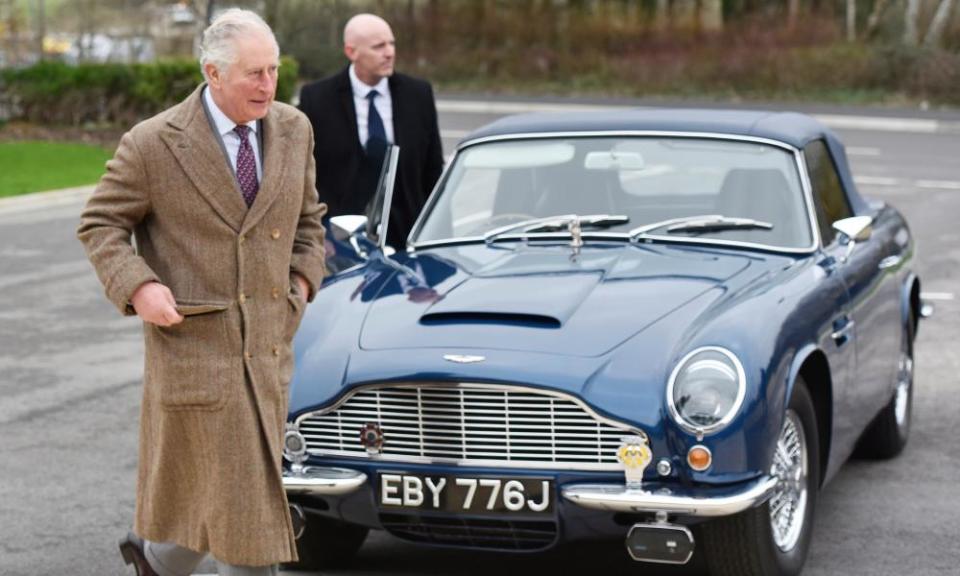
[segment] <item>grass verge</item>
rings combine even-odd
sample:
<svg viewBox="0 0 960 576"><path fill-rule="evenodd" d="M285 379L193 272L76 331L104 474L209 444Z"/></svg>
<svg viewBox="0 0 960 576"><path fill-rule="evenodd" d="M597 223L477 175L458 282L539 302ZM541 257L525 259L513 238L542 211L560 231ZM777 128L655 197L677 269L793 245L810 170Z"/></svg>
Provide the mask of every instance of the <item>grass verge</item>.
<svg viewBox="0 0 960 576"><path fill-rule="evenodd" d="M104 172L104 163L113 156L110 151L97 146L58 142L18 141L16 142L0 142L0 197L14 196L34 192L66 188L95 183Z"/></svg>

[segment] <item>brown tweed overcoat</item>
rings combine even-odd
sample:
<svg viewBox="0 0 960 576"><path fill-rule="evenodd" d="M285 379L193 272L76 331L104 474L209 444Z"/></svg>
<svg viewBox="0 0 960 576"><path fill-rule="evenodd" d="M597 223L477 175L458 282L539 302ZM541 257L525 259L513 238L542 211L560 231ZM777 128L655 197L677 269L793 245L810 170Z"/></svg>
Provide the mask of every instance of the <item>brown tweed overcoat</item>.
<svg viewBox="0 0 960 576"><path fill-rule="evenodd" d="M199 87L186 101L134 127L124 138L82 214L78 234L109 298L124 314L134 314L129 299L140 284L154 279L170 287L185 321L167 328L144 323L146 355L140 429L135 531L142 537L211 553L218 560L236 565L258 566L294 560L296 553L281 475L282 442L293 363L291 341L304 309L290 275L296 271L310 283L310 300L322 280L324 261L322 216L327 208L316 201L312 130L304 115L294 108L276 102L262 122L264 174L256 200L248 210L226 157L204 111Z"/></svg>

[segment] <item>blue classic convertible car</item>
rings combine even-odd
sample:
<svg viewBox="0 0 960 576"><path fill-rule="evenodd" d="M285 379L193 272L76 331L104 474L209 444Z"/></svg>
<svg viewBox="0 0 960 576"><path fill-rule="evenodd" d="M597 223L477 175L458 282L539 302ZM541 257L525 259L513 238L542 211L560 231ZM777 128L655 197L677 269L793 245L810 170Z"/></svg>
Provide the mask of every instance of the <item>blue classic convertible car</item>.
<svg viewBox="0 0 960 576"><path fill-rule="evenodd" d="M539 551L577 539L619 538L636 561L681 564L702 553L711 573L722 575L798 574L809 547L819 492L854 451L870 457L889 458L903 450L910 428L914 338L922 308L914 265L915 243L903 218L894 208L859 196L842 145L834 134L809 116L790 113L693 110L639 110L510 117L486 126L461 142L408 240L407 250L395 253L383 243L398 150L392 149L371 215L331 219L340 262L356 262L329 277L304 319L295 341L297 367L291 384L284 482L299 537L300 567L322 567L350 560L372 528L419 543L504 551Z"/></svg>

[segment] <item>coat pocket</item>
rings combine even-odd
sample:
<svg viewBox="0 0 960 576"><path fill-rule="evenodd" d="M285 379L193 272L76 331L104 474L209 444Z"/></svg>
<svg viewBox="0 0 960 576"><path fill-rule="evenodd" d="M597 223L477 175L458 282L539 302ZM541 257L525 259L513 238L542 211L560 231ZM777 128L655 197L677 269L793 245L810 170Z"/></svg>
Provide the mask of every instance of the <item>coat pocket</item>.
<svg viewBox="0 0 960 576"><path fill-rule="evenodd" d="M213 313L211 312L220 312L226 310L229 304L225 303L214 303L194 304L183 302L178 302L177 307L177 311L184 317Z"/></svg>
<svg viewBox="0 0 960 576"><path fill-rule="evenodd" d="M238 343L234 343L236 330L231 330L229 319L229 303L215 302L178 302L177 310L185 317L181 323L168 327L154 327L154 336L147 351L151 382L158 389L160 402L167 409L195 409L214 410L222 406L226 391L236 384L237 378L243 378L242 364L237 351L243 348Z"/></svg>

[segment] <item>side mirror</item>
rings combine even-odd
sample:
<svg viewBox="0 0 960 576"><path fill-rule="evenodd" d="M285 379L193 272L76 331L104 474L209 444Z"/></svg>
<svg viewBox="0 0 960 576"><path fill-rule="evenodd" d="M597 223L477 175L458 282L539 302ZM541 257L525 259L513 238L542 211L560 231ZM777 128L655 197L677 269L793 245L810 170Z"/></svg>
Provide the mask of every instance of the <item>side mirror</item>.
<svg viewBox="0 0 960 576"><path fill-rule="evenodd" d="M845 261L849 258L857 243L868 240L872 234L872 228L873 218L868 216L856 216L839 220L833 223L832 227L839 233L841 242L847 244L847 250L842 260Z"/></svg>

